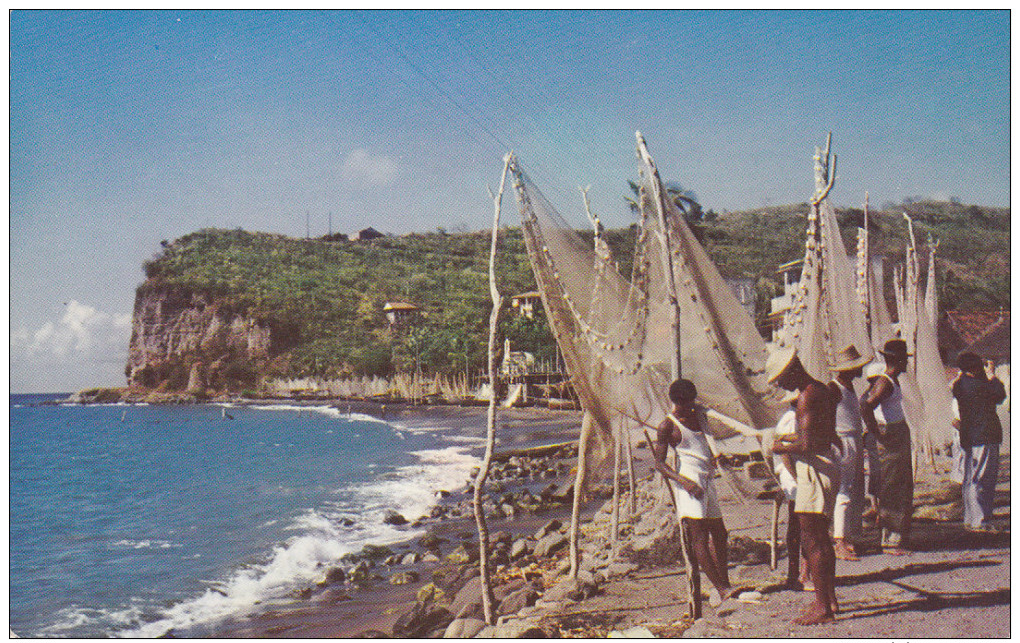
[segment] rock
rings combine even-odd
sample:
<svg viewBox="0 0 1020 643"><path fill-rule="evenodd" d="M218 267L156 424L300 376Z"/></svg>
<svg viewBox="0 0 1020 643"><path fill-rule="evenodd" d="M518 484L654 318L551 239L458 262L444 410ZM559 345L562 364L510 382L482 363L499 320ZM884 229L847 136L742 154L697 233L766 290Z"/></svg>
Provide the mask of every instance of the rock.
<svg viewBox="0 0 1020 643"><path fill-rule="evenodd" d="M340 519L339 524L344 527L350 527L355 525L355 521L347 517Z"/></svg>
<svg viewBox="0 0 1020 643"><path fill-rule="evenodd" d="M550 499L552 501L564 503L571 501L573 497L574 482L572 480L569 484L557 490Z"/></svg>
<svg viewBox="0 0 1020 643"><path fill-rule="evenodd" d="M490 539L491 543L497 545L502 543L511 544L513 540L512 535L508 532L504 530L500 530L493 534L492 534Z"/></svg>
<svg viewBox="0 0 1020 643"><path fill-rule="evenodd" d="M506 615L515 614L527 607L533 606L540 595L534 587L529 585L522 588L508 595L500 604L497 613L500 615Z"/></svg>
<svg viewBox="0 0 1020 643"><path fill-rule="evenodd" d="M361 554L362 556L371 560L380 559L390 556L394 553L389 547L379 545L367 544L362 547Z"/></svg>
<svg viewBox="0 0 1020 643"><path fill-rule="evenodd" d="M535 540L540 541L547 535L559 529L562 525L561 521L557 519L552 519L540 528L534 535Z"/></svg>
<svg viewBox="0 0 1020 643"><path fill-rule="evenodd" d="M486 627L485 621L477 618L458 618L451 622L444 633L443 638L457 638L461 639L472 638Z"/></svg>
<svg viewBox="0 0 1020 643"><path fill-rule="evenodd" d="M548 535L543 538L535 545L534 554L537 557L546 557L566 547L569 543L568 537L557 532Z"/></svg>
<svg viewBox="0 0 1020 643"><path fill-rule="evenodd" d="M411 565L415 564L421 560L421 555L416 552L412 552L403 556L400 564L405 565Z"/></svg>
<svg viewBox="0 0 1020 643"><path fill-rule="evenodd" d="M324 586L335 584L343 583L346 575L343 569L339 567L333 567L327 571L325 578L319 585Z"/></svg>
<svg viewBox="0 0 1020 643"><path fill-rule="evenodd" d="M656 636L647 628L643 626L636 626L620 631L613 631L608 634L607 638L641 638L645 639L656 638Z"/></svg>
<svg viewBox="0 0 1020 643"><path fill-rule="evenodd" d="M442 601L446 594L432 582L419 589L416 595L416 599L419 604L429 603Z"/></svg>
<svg viewBox="0 0 1020 643"><path fill-rule="evenodd" d="M598 590L594 584L581 579L580 574L578 579L567 577L560 581L550 589L542 596L542 600L546 602L556 602L565 600L578 601L592 596L596 594Z"/></svg>
<svg viewBox="0 0 1020 643"><path fill-rule="evenodd" d="M509 519L515 518L516 514L516 510L511 504L504 503L499 506L499 510L502 515Z"/></svg>
<svg viewBox="0 0 1020 643"><path fill-rule="evenodd" d="M402 585L417 582L419 579L419 574L414 571L405 571L392 575L390 578L390 584L395 585Z"/></svg>
<svg viewBox="0 0 1020 643"><path fill-rule="evenodd" d="M448 561L460 564L473 562L478 559L478 552L473 548L463 544L458 547L446 557Z"/></svg>
<svg viewBox="0 0 1020 643"><path fill-rule="evenodd" d="M524 538L520 538L513 543L510 552L510 560L517 560L531 553L532 547L528 541Z"/></svg>
<svg viewBox="0 0 1020 643"><path fill-rule="evenodd" d="M441 562L439 558L436 554L431 552L427 552L420 557L420 562L425 563L436 563Z"/></svg>
<svg viewBox="0 0 1020 643"><path fill-rule="evenodd" d="M492 634L492 638L548 638L546 632L534 621L530 619L512 619L498 624Z"/></svg>
<svg viewBox="0 0 1020 643"><path fill-rule="evenodd" d="M404 516L393 510L387 510L383 519L383 523L394 525L405 525L408 521Z"/></svg>
<svg viewBox="0 0 1020 643"><path fill-rule="evenodd" d="M613 562L605 570L606 577L613 578L625 576L635 570L639 569L639 565L631 563L618 562Z"/></svg>
<svg viewBox="0 0 1020 643"><path fill-rule="evenodd" d="M394 554L387 557L383 562L384 565L389 566L399 565L402 557L398 554Z"/></svg>
<svg viewBox="0 0 1020 643"><path fill-rule="evenodd" d="M367 580L371 578L370 565L367 561L362 561L358 563L347 572L347 578L353 582L358 582Z"/></svg>
<svg viewBox="0 0 1020 643"><path fill-rule="evenodd" d="M369 629L370 630L365 630L356 634L351 638L364 638L368 639L383 638L390 638L386 633L379 630Z"/></svg>
<svg viewBox="0 0 1020 643"><path fill-rule="evenodd" d="M450 606L450 610L459 617L463 616L462 612L468 607L472 605L476 605L480 608L482 604L482 587L480 577L475 577L468 581L456 594Z"/></svg>
<svg viewBox="0 0 1020 643"><path fill-rule="evenodd" d="M745 465L745 470L750 479L763 480L771 479L772 473L769 467L765 462L759 461L748 461Z"/></svg>
<svg viewBox="0 0 1020 643"><path fill-rule="evenodd" d="M346 592L338 588L333 587L326 590L316 596L316 600L329 605L352 600L352 597Z"/></svg>
<svg viewBox="0 0 1020 643"><path fill-rule="evenodd" d="M404 638L420 638L424 637L434 630L447 627L453 620L453 616L446 608L429 603L425 604L416 603L414 607L408 612L399 617L393 627L393 636Z"/></svg>
<svg viewBox="0 0 1020 643"><path fill-rule="evenodd" d="M438 550L441 543L447 542L447 539L440 537L433 533L429 532L422 536L419 542L420 542L421 546L427 549L434 550Z"/></svg>

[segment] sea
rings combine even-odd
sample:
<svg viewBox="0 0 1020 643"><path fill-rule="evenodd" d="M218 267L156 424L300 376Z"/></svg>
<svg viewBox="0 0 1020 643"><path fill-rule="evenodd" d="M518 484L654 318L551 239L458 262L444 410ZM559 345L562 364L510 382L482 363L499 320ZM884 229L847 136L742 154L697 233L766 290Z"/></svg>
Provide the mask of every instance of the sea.
<svg viewBox="0 0 1020 643"><path fill-rule="evenodd" d="M397 423L328 406L198 404L194 405L82 405L57 403L67 395L10 395L10 628L20 637L109 637L208 636L224 618L242 616L322 579L326 570L345 554L359 551L366 543L391 544L418 536L423 530L383 523L386 510L395 510L410 521L427 514L442 490L461 489L482 454L484 428L405 427Z"/></svg>

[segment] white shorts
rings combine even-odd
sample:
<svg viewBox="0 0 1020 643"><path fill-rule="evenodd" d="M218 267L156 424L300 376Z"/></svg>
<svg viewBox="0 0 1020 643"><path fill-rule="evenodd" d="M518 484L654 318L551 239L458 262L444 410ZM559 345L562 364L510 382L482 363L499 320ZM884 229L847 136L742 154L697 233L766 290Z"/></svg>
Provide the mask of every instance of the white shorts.
<svg viewBox="0 0 1020 643"><path fill-rule="evenodd" d="M670 482L674 490L674 495L676 502L676 510L678 519L686 517L695 519L718 518L723 517L719 504L714 484L709 474L703 474L695 477L687 475L705 491L700 499L695 499L678 483L672 480Z"/></svg>

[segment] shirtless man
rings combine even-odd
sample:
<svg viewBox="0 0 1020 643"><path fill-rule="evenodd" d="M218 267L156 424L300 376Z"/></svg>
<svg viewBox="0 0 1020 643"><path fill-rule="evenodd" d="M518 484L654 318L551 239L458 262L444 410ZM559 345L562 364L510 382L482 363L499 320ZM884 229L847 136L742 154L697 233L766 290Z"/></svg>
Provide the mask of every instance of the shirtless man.
<svg viewBox="0 0 1020 643"><path fill-rule="evenodd" d="M736 591L730 586L727 564L727 535L712 478L713 457L704 431L707 420L703 408L696 404L697 388L688 380L681 379L673 382L669 389L669 396L673 406L667 417L657 428L657 436L653 451L656 469L673 485L678 522L690 530L694 558L714 587L709 594L710 605L717 606ZM678 471L666 463L666 454L671 447L676 451Z"/></svg>
<svg viewBox="0 0 1020 643"><path fill-rule="evenodd" d="M834 590L836 558L829 530L839 479L838 465L832 445L839 443L835 428L835 413L839 399L828 386L808 375L793 348L785 348L770 356L766 368L769 381L789 391L798 391L796 414L796 432L775 443L774 454L796 454L797 492L795 506L801 530L801 545L811 579L815 586L815 599L794 622L801 625L819 624L833 621L838 605Z"/></svg>

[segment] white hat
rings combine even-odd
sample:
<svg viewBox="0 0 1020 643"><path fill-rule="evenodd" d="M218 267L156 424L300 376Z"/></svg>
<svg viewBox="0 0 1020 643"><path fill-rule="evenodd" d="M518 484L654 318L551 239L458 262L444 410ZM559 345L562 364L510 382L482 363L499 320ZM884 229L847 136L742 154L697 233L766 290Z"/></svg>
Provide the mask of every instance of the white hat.
<svg viewBox="0 0 1020 643"><path fill-rule="evenodd" d="M791 363L796 355L796 351L795 347L790 346L780 348L769 356L766 362L765 370L768 382L773 383L786 369Z"/></svg>

